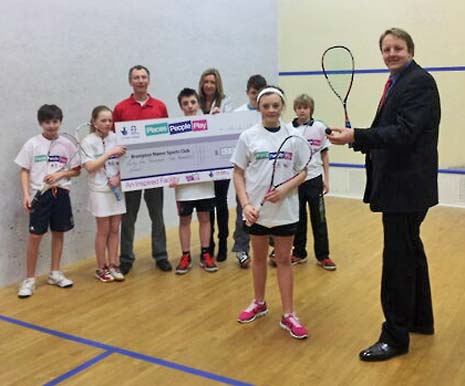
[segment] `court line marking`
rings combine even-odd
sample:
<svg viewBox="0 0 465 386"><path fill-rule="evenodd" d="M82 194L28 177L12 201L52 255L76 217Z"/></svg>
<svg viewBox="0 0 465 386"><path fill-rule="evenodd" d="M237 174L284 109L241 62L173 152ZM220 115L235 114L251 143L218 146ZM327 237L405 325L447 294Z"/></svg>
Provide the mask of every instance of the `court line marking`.
<svg viewBox="0 0 465 386"><path fill-rule="evenodd" d="M55 386L64 381L79 373L106 358L110 355L114 353L113 351L106 351L93 358L85 362L73 369L44 384L43 386Z"/></svg>
<svg viewBox="0 0 465 386"><path fill-rule="evenodd" d="M67 340L83 344L89 346L101 349L107 352L120 354L126 356L164 367L194 375L221 383L236 386L253 386L253 384L248 383L212 373L194 368L147 355L113 346L88 339L54 330L23 321L0 314L0 320L26 328L41 332L50 335Z"/></svg>

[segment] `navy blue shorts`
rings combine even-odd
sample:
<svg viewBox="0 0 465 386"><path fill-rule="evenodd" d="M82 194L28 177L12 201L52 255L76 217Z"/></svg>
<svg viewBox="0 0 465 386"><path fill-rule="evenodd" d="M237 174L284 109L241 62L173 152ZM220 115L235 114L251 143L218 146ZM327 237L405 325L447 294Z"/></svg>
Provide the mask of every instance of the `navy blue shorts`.
<svg viewBox="0 0 465 386"><path fill-rule="evenodd" d="M246 232L252 235L263 236L269 235L274 236L294 236L297 230L298 222L279 226L271 227L267 227L257 224L252 224L252 226L248 226L244 220L244 228Z"/></svg>
<svg viewBox="0 0 465 386"><path fill-rule="evenodd" d="M215 198L207 198L209 199L204 199L188 201L177 201L178 215L181 217L188 216L192 215L194 208L195 208L197 212L207 212L211 211L214 207L215 203Z"/></svg>
<svg viewBox="0 0 465 386"><path fill-rule="evenodd" d="M41 195L39 200L34 205L30 212L29 233L39 235L45 234L50 226L51 231L60 232L65 232L74 228L74 222L68 190L60 188L50 189Z"/></svg>

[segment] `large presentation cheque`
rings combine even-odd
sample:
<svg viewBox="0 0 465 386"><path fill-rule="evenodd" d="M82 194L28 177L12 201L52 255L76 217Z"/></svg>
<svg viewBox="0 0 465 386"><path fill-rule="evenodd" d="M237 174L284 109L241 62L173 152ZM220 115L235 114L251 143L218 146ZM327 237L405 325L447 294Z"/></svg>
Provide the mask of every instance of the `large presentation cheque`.
<svg viewBox="0 0 465 386"><path fill-rule="evenodd" d="M130 191L156 187L166 186L173 182L181 184L227 179L231 177L232 166L230 159L240 133L255 124L259 121L259 115L253 111L247 111L210 115L187 116L179 118L170 118L124 122L119 122L114 125L118 138L118 143L127 147L127 154L120 159L122 190Z"/></svg>

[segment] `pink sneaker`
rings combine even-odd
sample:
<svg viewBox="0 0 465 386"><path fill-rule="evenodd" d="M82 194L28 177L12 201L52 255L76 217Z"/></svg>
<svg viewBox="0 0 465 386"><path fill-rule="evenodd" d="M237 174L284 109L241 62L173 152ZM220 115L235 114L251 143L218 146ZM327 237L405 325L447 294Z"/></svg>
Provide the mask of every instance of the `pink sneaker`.
<svg viewBox="0 0 465 386"><path fill-rule="evenodd" d="M266 302L262 304L256 303L255 299L246 309L239 314L237 321L240 323L249 323L253 321L258 317L266 315L268 312Z"/></svg>
<svg viewBox="0 0 465 386"><path fill-rule="evenodd" d="M281 327L289 332L291 336L297 339L304 339L308 337L308 330L302 325L297 317L293 313L289 313L287 317L283 316L280 322Z"/></svg>

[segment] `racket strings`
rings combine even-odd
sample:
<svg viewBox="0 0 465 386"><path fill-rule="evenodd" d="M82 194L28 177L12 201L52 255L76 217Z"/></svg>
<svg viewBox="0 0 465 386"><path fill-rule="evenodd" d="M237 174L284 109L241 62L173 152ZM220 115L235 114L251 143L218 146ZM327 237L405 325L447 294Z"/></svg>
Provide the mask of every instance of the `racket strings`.
<svg viewBox="0 0 465 386"><path fill-rule="evenodd" d="M340 100L344 102L346 100L351 88L354 75L354 60L352 54L346 47L340 46L334 46L325 51L322 57L322 69L330 87Z"/></svg>
<svg viewBox="0 0 465 386"><path fill-rule="evenodd" d="M293 179L304 170L306 169L312 158L313 152L307 141L303 137L294 135L286 138L281 145L276 153L276 157L273 164L272 180L270 186L271 189L276 188Z"/></svg>

